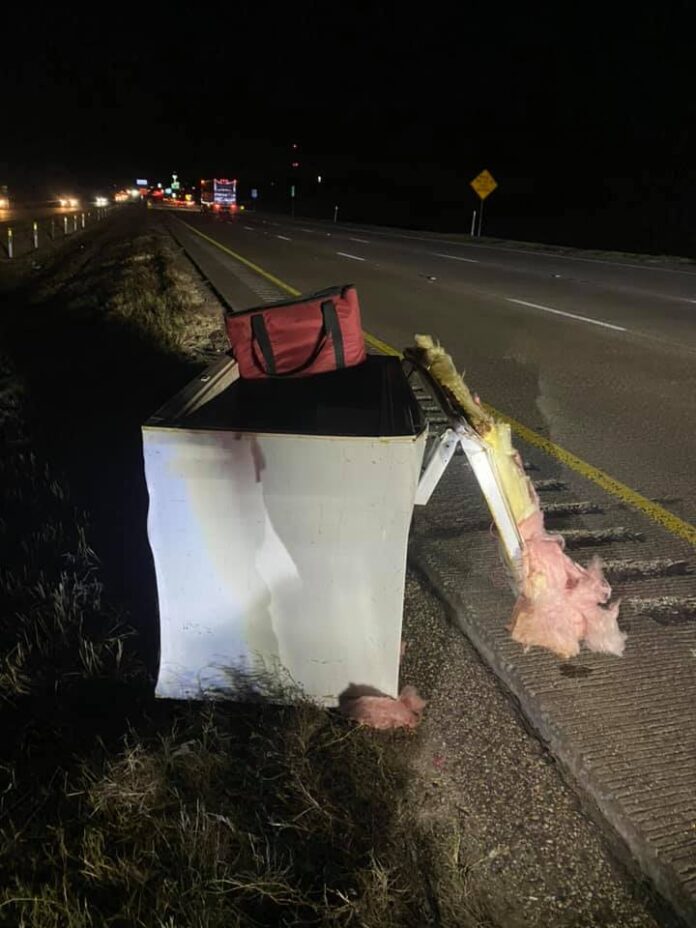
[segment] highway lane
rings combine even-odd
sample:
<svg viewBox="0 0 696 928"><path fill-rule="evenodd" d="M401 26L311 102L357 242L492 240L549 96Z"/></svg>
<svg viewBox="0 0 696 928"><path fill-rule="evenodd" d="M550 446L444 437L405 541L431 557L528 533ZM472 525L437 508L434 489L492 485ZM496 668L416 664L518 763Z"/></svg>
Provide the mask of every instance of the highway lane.
<svg viewBox="0 0 696 928"><path fill-rule="evenodd" d="M27 223L32 221L72 214L90 210L95 208L93 204L85 202L78 208L71 208L56 206L41 206L31 207L27 206L13 207L9 209L0 209L0 224L12 224Z"/></svg>
<svg viewBox="0 0 696 928"><path fill-rule="evenodd" d="M410 243L431 254L442 253L472 263L481 263L546 275L604 283L629 291L637 290L681 298L694 302L696 297L696 260L658 256L639 256L565 248L510 242L497 242L485 239L473 240L468 236L450 236L426 232L422 233L370 227L301 220L293 221L286 217L267 217L259 216L262 222L279 224L298 232L318 234L342 233L357 243L374 244L383 242L391 246Z"/></svg>
<svg viewBox="0 0 696 928"><path fill-rule="evenodd" d="M303 292L350 280L358 285L366 329L397 348L411 343L414 332L426 331L440 338L486 401L648 497L664 500L665 507L687 521L696 521L693 468L696 457L696 303L696 276L689 269L628 267L601 260L597 262L463 244L428 236L375 235L371 230L244 215L229 223L193 214L182 217L191 225ZM268 300L274 287L177 223L177 230L212 281L239 307Z"/></svg>
<svg viewBox="0 0 696 928"><path fill-rule="evenodd" d="M672 265L663 267L573 256L555 255L504 247L497 247L390 232L384 233L364 227L333 227L331 223L311 225L261 217L260 224L295 241L313 240L320 244L324 239L329 252L337 238L344 252L365 260L373 260L395 271L407 260L426 278L448 278L454 270L465 271L470 287L480 285L484 292L493 292L530 303L536 301L524 296L531 282L539 310L574 313L660 338L671 337L680 343L685 340L696 348L696 267ZM495 272L497 291L492 287L491 272ZM579 302L586 308L581 311L576 308Z"/></svg>

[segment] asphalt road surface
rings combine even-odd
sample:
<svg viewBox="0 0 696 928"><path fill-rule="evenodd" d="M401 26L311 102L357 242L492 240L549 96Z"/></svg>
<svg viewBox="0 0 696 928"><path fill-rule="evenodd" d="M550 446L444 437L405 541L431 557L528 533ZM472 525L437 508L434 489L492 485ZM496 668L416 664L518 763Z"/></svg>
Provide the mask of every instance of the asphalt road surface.
<svg viewBox="0 0 696 928"><path fill-rule="evenodd" d="M86 211L94 208L93 202L81 201L81 206L77 208L60 207L56 205L22 206L12 206L8 209L0 209L0 224L23 223L66 215L71 215L76 212Z"/></svg>
<svg viewBox="0 0 696 928"><path fill-rule="evenodd" d="M366 330L398 349L412 343L415 332L435 335L466 372L468 384L487 402L690 523L696 521L693 466L696 459L696 268L678 264L653 266L638 260L561 255L430 235L246 214L228 220L190 212L171 221L173 230L209 278L237 309L279 297L271 284L192 231L191 227L304 293L348 281L357 284Z"/></svg>

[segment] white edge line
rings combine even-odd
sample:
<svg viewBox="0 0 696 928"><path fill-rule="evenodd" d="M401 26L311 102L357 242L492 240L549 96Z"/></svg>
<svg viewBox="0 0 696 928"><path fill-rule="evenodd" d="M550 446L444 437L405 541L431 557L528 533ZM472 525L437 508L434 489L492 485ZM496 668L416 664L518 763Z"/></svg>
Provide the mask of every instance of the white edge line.
<svg viewBox="0 0 696 928"><path fill-rule="evenodd" d="M366 259L364 257L352 255L352 254L341 252L337 252L336 254L347 258L360 261L365 261Z"/></svg>
<svg viewBox="0 0 696 928"><path fill-rule="evenodd" d="M518 299L510 298L504 298L509 302L533 308L580 321L596 325L613 330L623 332L629 331L624 327L580 315L566 312L549 307Z"/></svg>
<svg viewBox="0 0 696 928"><path fill-rule="evenodd" d="M243 226L244 230L250 231L254 231L254 228L249 226Z"/></svg>
<svg viewBox="0 0 696 928"><path fill-rule="evenodd" d="M298 227L298 230L306 233L313 234L318 230L316 230L310 229L302 227Z"/></svg>
<svg viewBox="0 0 696 928"><path fill-rule="evenodd" d="M431 255L443 258L447 258L469 263L480 263L479 259L472 259L454 255L441 253L430 253Z"/></svg>
<svg viewBox="0 0 696 928"><path fill-rule="evenodd" d="M276 234L275 238L281 239L287 241L291 241L291 238L288 237L283 235L277 234Z"/></svg>
<svg viewBox="0 0 696 928"><path fill-rule="evenodd" d="M349 238L349 240L355 242L359 243L370 244L370 241L368 240L363 239L359 238Z"/></svg>

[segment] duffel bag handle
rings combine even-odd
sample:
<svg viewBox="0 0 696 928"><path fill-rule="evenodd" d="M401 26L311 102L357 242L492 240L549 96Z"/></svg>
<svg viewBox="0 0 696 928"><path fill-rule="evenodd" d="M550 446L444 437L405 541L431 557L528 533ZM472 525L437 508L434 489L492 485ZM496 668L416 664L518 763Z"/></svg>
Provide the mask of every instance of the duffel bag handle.
<svg viewBox="0 0 696 928"><path fill-rule="evenodd" d="M322 329L316 345L307 360L300 365L289 371L277 373L275 358L263 315L259 313L251 317L252 336L252 355L257 366L266 376L280 378L294 376L304 371L314 363L324 347L329 336L332 338L337 370L345 367L345 361L343 337L335 305L331 299L321 302L322 322ZM256 349L257 344L262 357L258 356Z"/></svg>

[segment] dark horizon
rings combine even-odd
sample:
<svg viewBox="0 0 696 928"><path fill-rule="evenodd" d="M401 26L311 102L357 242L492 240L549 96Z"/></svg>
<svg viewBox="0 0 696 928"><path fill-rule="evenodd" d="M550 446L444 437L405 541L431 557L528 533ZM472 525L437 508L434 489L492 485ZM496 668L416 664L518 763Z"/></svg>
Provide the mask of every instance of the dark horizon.
<svg viewBox="0 0 696 928"><path fill-rule="evenodd" d="M692 134L694 70L686 4L672 3L648 11L565 11L562 16L521 11L494 16L482 9L409 18L395 5L348 4L339 11L311 3L274 12L243 3L204 32L200 20L169 32L154 13L135 26L106 30L94 20L67 24L57 12L45 14L39 27L19 20L8 27L13 39L6 87L8 139L0 158L0 181L19 189L52 190L64 183L90 190L176 170L186 179L233 174L260 191L259 206L289 209L289 184L297 184L297 210L322 211L336 198L344 219L466 232L477 200L468 183L482 168L490 169L500 186L485 203L487 234L597 247L693 253L694 163L696 143ZM299 144L299 169L291 169L293 141Z"/></svg>

